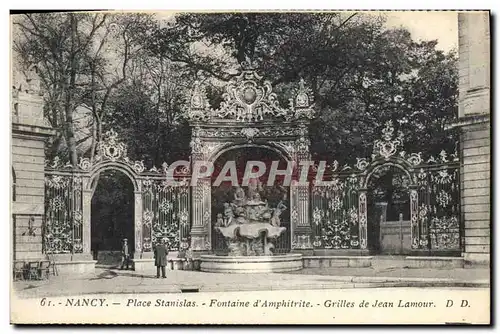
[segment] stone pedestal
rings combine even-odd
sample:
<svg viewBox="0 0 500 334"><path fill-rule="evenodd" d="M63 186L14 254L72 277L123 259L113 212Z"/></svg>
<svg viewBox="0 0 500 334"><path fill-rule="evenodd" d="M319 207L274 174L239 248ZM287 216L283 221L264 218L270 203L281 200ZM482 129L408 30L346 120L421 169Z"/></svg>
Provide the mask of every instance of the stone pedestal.
<svg viewBox="0 0 500 334"><path fill-rule="evenodd" d="M154 265L154 259L152 258L148 258L150 259L132 259L133 267L134 270L137 271L155 271L156 269L156 267Z"/></svg>
<svg viewBox="0 0 500 334"><path fill-rule="evenodd" d="M73 260L69 261L56 261L56 266L58 275L62 276L83 275L87 275L91 276L95 274L95 265L97 261L93 260Z"/></svg>
<svg viewBox="0 0 500 334"><path fill-rule="evenodd" d="M428 257L420 256L409 256L405 258L405 266L409 268L426 268L441 269L445 269L464 268L464 259L460 257L438 257L432 256Z"/></svg>
<svg viewBox="0 0 500 334"><path fill-rule="evenodd" d="M201 256L201 261L200 270L205 272L226 273L260 273L283 272L295 271L303 268L302 255L300 254L288 254L286 255L264 256L248 256L234 257L226 256L204 255Z"/></svg>

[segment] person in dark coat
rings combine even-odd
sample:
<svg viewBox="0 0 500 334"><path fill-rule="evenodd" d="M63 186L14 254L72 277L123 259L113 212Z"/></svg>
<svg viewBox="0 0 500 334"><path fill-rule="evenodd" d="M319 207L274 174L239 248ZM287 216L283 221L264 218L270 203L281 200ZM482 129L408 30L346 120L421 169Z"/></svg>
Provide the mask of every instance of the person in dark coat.
<svg viewBox="0 0 500 334"><path fill-rule="evenodd" d="M166 274L165 267L167 263L167 259L168 251L165 239L163 239L160 244L157 245L154 250L155 265L157 268L157 273L156 278L160 278L160 267L162 274L162 278L166 278Z"/></svg>
<svg viewBox="0 0 500 334"><path fill-rule="evenodd" d="M129 269L130 255L128 243L127 239L125 238L122 243L121 261L121 265L120 269L123 270L125 265L127 270Z"/></svg>

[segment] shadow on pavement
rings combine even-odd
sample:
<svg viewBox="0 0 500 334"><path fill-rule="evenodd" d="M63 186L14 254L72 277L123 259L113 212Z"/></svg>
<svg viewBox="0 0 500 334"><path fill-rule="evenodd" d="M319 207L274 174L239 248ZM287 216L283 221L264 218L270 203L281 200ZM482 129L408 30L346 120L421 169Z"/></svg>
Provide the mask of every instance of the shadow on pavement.
<svg viewBox="0 0 500 334"><path fill-rule="evenodd" d="M108 269L104 270L95 277L90 278L88 279L89 281L100 280L112 279L120 276L123 277L147 278L155 278L155 276L153 275L136 274L132 271L128 271L124 270L122 271L118 269Z"/></svg>
<svg viewBox="0 0 500 334"><path fill-rule="evenodd" d="M31 289L38 288L38 286L33 285L29 284L31 285L27 285L27 286L23 288L23 290L27 290Z"/></svg>
<svg viewBox="0 0 500 334"><path fill-rule="evenodd" d="M112 279L118 276L118 275L115 271L109 270L105 270L97 275L97 277L90 278L89 281L107 279Z"/></svg>

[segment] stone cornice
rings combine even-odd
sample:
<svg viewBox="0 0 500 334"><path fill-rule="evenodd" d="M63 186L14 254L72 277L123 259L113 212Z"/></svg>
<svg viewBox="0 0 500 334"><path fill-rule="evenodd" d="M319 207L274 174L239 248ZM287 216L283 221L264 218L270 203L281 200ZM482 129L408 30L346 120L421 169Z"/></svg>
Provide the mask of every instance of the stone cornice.
<svg viewBox="0 0 500 334"><path fill-rule="evenodd" d="M456 121L445 126L445 130L449 130L454 128L468 126L477 124L486 123L490 122L490 115L488 114L478 114L480 115L475 114L477 115L473 115L465 116L460 118Z"/></svg>
<svg viewBox="0 0 500 334"><path fill-rule="evenodd" d="M41 136L47 137L52 136L55 134L55 130L51 128L47 127L40 126L34 125L29 125L16 123L12 123L12 134L13 136L18 135Z"/></svg>

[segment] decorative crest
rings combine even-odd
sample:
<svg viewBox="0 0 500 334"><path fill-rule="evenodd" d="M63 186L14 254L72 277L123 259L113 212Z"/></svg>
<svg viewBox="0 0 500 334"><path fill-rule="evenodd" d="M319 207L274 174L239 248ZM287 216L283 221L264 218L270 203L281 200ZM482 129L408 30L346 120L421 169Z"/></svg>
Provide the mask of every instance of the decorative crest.
<svg viewBox="0 0 500 334"><path fill-rule="evenodd" d="M257 122L262 121L267 117L281 118L287 120L305 118L311 119L314 115L312 90L306 88L302 78L295 93L295 97L291 99L289 108L282 108L279 103L276 93L273 92L270 81L263 81L261 76L255 72L250 63L243 62L241 66L243 70L241 74L229 82L226 86L225 92L219 109L215 110L210 109L206 96L205 91L199 82L195 82L194 86L191 92L190 105L186 115L189 120L194 121L207 121L212 118L221 119L232 119L242 122Z"/></svg>
<svg viewBox="0 0 500 334"><path fill-rule="evenodd" d="M385 123L385 126L382 130L382 139L376 140L374 144L374 154L379 155L387 159L396 154L399 146L401 146L403 142L403 136L401 132L399 132L397 137L394 136L394 130L393 124L391 120L390 120Z"/></svg>
<svg viewBox="0 0 500 334"><path fill-rule="evenodd" d="M105 133L104 140L99 143L99 149L98 153L102 158L106 158L112 161L116 161L116 160L125 158L127 154L127 149L126 145L118 140L118 136L116 132L112 129Z"/></svg>
<svg viewBox="0 0 500 334"><path fill-rule="evenodd" d="M283 117L287 118L288 114L288 110L281 108L279 105L276 94L272 92L272 88L270 82L264 81L262 85L258 85L262 77L253 71L245 71L238 77L226 86L226 91L223 95L224 100L218 110L215 110L215 116L221 118L234 118L239 121L245 121L249 122L256 121L262 121L265 115L271 115L275 117Z"/></svg>
<svg viewBox="0 0 500 334"><path fill-rule="evenodd" d="M297 91L296 90L295 104L291 103L292 107L295 112L295 118L306 118L311 119L315 116L314 107L314 102L313 104L314 99L312 91L310 88L306 88L302 77L299 82L299 87Z"/></svg>
<svg viewBox="0 0 500 334"><path fill-rule="evenodd" d="M211 112L206 94L204 87L201 86L199 81L195 81L191 94L190 106L187 112L188 119L198 121L208 120Z"/></svg>

